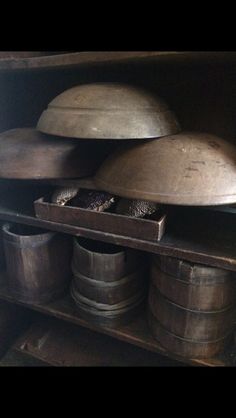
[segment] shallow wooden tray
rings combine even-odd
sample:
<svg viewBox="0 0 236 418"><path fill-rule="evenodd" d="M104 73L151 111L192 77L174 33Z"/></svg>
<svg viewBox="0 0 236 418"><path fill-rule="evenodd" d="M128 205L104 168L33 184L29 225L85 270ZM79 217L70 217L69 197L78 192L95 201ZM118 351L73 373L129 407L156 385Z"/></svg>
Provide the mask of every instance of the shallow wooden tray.
<svg viewBox="0 0 236 418"><path fill-rule="evenodd" d="M151 219L143 219L106 212L98 212L82 208L67 206L62 206L49 202L47 197L42 197L34 202L35 213L38 218L48 221L83 227L112 234L127 236L134 238L151 241L160 241L164 234L166 223L166 214L161 210L157 212L155 220Z"/></svg>

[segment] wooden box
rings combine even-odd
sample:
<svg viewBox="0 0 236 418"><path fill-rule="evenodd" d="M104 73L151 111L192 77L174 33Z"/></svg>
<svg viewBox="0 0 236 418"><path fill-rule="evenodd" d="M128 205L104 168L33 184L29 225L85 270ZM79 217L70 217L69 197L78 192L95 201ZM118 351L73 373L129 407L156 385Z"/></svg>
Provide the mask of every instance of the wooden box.
<svg viewBox="0 0 236 418"><path fill-rule="evenodd" d="M126 216L108 212L98 212L91 210L68 206L62 206L49 202L44 196L34 202L35 213L38 218L48 221L76 226L121 236L127 236L133 238L151 241L160 241L164 234L166 223L166 214L160 210L155 215L155 219L144 219Z"/></svg>

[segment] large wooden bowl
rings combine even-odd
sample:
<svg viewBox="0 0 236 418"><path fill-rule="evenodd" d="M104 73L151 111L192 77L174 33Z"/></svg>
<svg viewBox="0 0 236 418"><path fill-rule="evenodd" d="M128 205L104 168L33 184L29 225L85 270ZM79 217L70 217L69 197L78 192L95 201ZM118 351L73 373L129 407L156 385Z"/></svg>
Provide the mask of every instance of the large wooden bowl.
<svg viewBox="0 0 236 418"><path fill-rule="evenodd" d="M122 197L147 200L165 204L184 205L218 205L236 202L236 147L222 139L210 134L187 132L155 140L147 141L130 146L121 148L109 156L101 166L95 176L95 183L100 189Z"/></svg>
<svg viewBox="0 0 236 418"><path fill-rule="evenodd" d="M160 137L174 134L180 131L180 127L174 115L168 108L164 101L149 91L137 87L119 83L93 83L77 86L65 91L54 99L48 106L47 110L43 112L38 122L37 129L45 133L61 136L80 138L109 139L132 139Z"/></svg>
<svg viewBox="0 0 236 418"><path fill-rule="evenodd" d="M21 129L14 129L0 133L0 178L13 179L30 179L35 180L42 179L64 179L92 176L107 154L107 146L103 147L103 144L98 144L93 141L80 141L72 139L65 139L46 135L30 128L23 128Z"/></svg>

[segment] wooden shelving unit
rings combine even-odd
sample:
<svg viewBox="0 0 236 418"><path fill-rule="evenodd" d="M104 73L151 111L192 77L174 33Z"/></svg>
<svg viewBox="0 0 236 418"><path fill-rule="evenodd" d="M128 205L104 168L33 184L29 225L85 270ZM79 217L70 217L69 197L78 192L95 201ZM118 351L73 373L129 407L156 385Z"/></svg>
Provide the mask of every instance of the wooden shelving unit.
<svg viewBox="0 0 236 418"><path fill-rule="evenodd" d="M224 110L219 100L219 108L214 108L212 98L231 90L235 83L236 52L199 52L183 51L151 52L139 51L133 52L121 51L119 52L78 52L31 58L0 60L0 87L5 87L0 102L1 115L0 120L0 131L23 126L35 126L37 120L49 101L63 90L79 83L106 80L133 81L137 83L144 80L158 88L181 120L183 129L196 129L203 130L205 126L209 128L209 132L221 134L222 130L226 129L225 137L232 141L236 136L235 112L235 102L229 102L225 113L221 114ZM210 216L205 213L196 223L195 212L190 210L188 216L179 210L177 223L170 210L167 220L167 231L160 242L147 241L116 235L81 227L77 227L41 220L35 217L33 211L23 211L19 205L9 207L2 199L0 205L0 220L25 224L78 236L82 236L125 246L152 253L167 255L195 262L236 271L236 254L235 247L236 227L233 214L212 212ZM68 295L52 303L45 305L22 304L13 299L4 284L5 273L1 273L0 299L25 306L29 309L91 330L95 332L108 335L116 339L155 353L195 366L234 366L236 362L236 350L233 346L217 358L200 360L179 358L164 350L150 334L146 320L145 312L129 324L115 329L99 328L80 318L72 301ZM205 92L205 80L210 80L212 86L218 88L210 90L211 98L204 106L209 106L212 117L204 119L203 113L197 118L203 109L196 105L196 109L189 106L189 94L193 93L196 103L199 103L198 91ZM16 93L17 101L12 100ZM222 70L228 75L222 76ZM199 78L199 89L196 82Z"/></svg>

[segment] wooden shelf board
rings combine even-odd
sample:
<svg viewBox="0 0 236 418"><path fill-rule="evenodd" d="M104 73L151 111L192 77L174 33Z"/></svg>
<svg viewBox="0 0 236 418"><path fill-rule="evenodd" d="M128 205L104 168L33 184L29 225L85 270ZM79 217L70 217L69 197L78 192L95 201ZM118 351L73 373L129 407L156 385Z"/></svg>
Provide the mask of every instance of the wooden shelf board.
<svg viewBox="0 0 236 418"><path fill-rule="evenodd" d="M180 232L172 231L167 231L161 241L155 242L131 238L120 235L116 235L86 228L72 226L64 224L41 220L33 216L27 215L17 211L5 208L0 206L0 220L13 222L35 226L41 228L69 234L76 236L82 236L93 239L133 248L138 250L180 258L189 261L226 269L236 271L236 264L235 241L236 232L231 235L226 237L222 236L220 240L215 239L211 234L207 233L203 236L198 237L199 234L195 234L194 237L182 234L182 229ZM216 222L216 228L219 228L219 223ZM223 214L219 214L215 216L222 216ZM224 216L230 216L228 213Z"/></svg>
<svg viewBox="0 0 236 418"><path fill-rule="evenodd" d="M132 366L184 366L183 363L176 362L170 359L140 348L122 341L116 340L110 336L99 333L99 334L85 328L70 323L46 316L40 316L31 326L26 332L21 335L14 344L13 349L20 352L33 357L54 366L87 366L115 366L119 367Z"/></svg>
<svg viewBox="0 0 236 418"><path fill-rule="evenodd" d="M232 352L232 349L227 353L212 359L185 359L168 352L151 336L146 319L146 312L144 312L138 316L135 320L124 326L113 329L99 327L85 320L80 317L72 300L69 295L50 303L43 305L37 304L37 305L19 302L12 297L4 284L6 281L6 275L3 271L1 273L0 299L26 307L38 312L81 326L106 335L109 335L117 339L156 353L169 357L180 362L196 366L206 366L210 367L223 366L231 366L234 360L236 363L236 353Z"/></svg>
<svg viewBox="0 0 236 418"><path fill-rule="evenodd" d="M199 62L203 61L212 62L227 62L227 60L235 60L236 56L235 51L94 51L96 52L89 51L87 52L77 52L54 55L49 55L37 57L10 59L0 59L0 71L13 70L30 70L51 69L77 67L85 65L111 64L127 62L140 62L154 60L160 62Z"/></svg>

